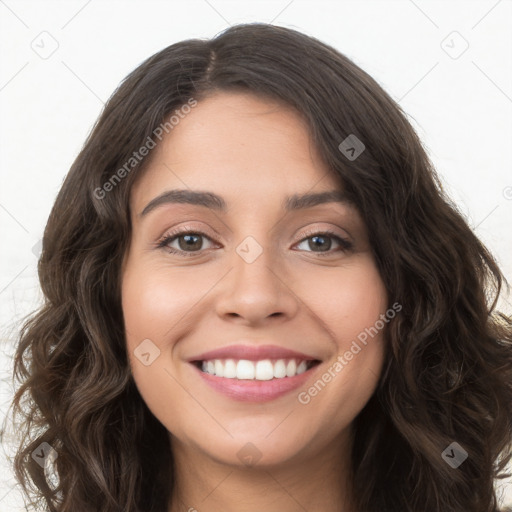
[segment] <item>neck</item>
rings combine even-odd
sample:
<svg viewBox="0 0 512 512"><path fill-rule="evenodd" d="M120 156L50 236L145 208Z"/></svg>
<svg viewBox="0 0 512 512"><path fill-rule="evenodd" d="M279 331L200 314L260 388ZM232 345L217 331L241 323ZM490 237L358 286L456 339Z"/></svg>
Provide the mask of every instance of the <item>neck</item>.
<svg viewBox="0 0 512 512"><path fill-rule="evenodd" d="M227 464L212 459L206 454L184 445L171 436L171 442L175 463L175 472L176 478L172 500L169 512L252 512L264 510L277 510L284 512L353 512L351 490L350 449L351 445L348 432L343 438L325 446L324 451L315 457L301 458L299 454L292 460L270 466L245 466L238 464Z"/></svg>

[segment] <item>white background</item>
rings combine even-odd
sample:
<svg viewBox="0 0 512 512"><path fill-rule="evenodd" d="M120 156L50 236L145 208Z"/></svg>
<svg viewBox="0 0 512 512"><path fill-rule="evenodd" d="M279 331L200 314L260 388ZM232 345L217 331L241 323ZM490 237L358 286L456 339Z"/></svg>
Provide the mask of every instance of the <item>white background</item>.
<svg viewBox="0 0 512 512"><path fill-rule="evenodd" d="M344 1L283 0L252 1L218 0L162 1L38 1L0 0L0 37L2 64L0 71L1 146L0 181L0 385L0 401L3 420L12 397L11 363L19 320L36 307L40 298L36 272L37 249L50 209L64 177L106 101L121 80L147 57L175 42L191 38L210 38L230 25L241 22L261 21L298 29L336 47L374 77L403 107L427 148L447 190L475 230L497 258L508 280L512 279L512 165L511 145L512 135L512 0L374 0ZM23 503L4 454L0 456L0 510L24 511ZM13 447L9 437L4 435L2 452L12 455ZM499 305L511 314L510 298L504 297ZM512 492L510 487L505 502L512 502Z"/></svg>

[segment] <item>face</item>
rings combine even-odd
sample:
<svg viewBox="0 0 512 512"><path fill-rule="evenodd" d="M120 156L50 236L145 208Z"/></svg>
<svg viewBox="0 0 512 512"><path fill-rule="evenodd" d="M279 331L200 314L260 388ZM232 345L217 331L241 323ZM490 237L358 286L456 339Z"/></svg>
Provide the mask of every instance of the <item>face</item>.
<svg viewBox="0 0 512 512"><path fill-rule="evenodd" d="M173 450L185 449L219 462L242 465L251 460L261 465L284 464L331 450L350 430L350 425L375 391L384 358L383 327L387 321L387 295L373 258L365 225L354 206L344 199L342 185L319 159L302 119L289 108L242 93L218 93L199 102L153 151L151 164L132 188L130 209L133 235L123 266L122 303L130 364L136 385L148 407L170 433Z"/></svg>

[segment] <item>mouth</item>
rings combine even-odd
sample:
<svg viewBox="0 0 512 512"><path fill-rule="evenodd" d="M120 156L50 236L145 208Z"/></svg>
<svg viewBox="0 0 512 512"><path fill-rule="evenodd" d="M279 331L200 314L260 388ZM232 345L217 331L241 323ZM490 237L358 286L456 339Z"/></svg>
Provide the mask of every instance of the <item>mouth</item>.
<svg viewBox="0 0 512 512"><path fill-rule="evenodd" d="M188 360L203 383L215 391L232 400L247 402L267 402L289 394L306 383L313 375L322 361L312 356L273 345L254 345L240 344L228 346L204 353Z"/></svg>
<svg viewBox="0 0 512 512"><path fill-rule="evenodd" d="M192 366L205 384L213 390L230 399L240 402L260 403L275 400L286 395L291 395L293 391L301 387L306 387L307 380L312 379L321 361L315 360L308 360L282 359L274 361L270 360L205 360L192 362Z"/></svg>
<svg viewBox="0 0 512 512"><path fill-rule="evenodd" d="M201 372L213 376L228 379L250 381L267 381L293 378L306 372L321 363L315 359L287 358L280 359L264 359L258 360L238 359L214 359L191 361Z"/></svg>

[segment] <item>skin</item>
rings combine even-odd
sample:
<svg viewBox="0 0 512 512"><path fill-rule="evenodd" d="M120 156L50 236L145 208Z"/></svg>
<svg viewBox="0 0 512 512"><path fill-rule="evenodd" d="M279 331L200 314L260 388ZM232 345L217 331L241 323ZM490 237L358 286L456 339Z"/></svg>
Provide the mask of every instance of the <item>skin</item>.
<svg viewBox="0 0 512 512"><path fill-rule="evenodd" d="M343 189L316 153L303 120L289 107L244 93L217 93L199 102L152 152L151 163L132 188L130 205L133 236L123 265L122 302L130 364L137 387L151 411L168 430L177 470L174 496L169 511L248 512L266 510L322 512L351 510L350 455L353 421L374 392L383 366L384 346L381 330L307 404L298 401L298 393L311 387L350 347L359 334L376 322L387 309L387 295L370 249L366 226L352 205L332 202L297 211L286 212L280 203L289 195ZM204 352L235 343L242 338L253 344L274 344L309 354L321 360L305 385L277 399L262 403L236 401L210 388L187 360ZM138 215L153 198L170 189L188 189L214 192L225 199L228 209L224 214L202 206L186 204L163 204L142 217ZM207 233L195 244L201 248L188 258L155 246L162 236L177 227ZM324 228L334 230L337 236L352 241L354 250L344 251L333 237L329 249L316 248L307 229L320 234ZM262 254L251 264L240 257L235 248L249 235L262 247ZM134 355L135 349L147 338L161 352L148 367ZM237 455L249 443L255 446L260 459L247 467ZM175 250L188 250L182 237L168 243Z"/></svg>

